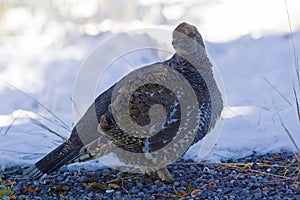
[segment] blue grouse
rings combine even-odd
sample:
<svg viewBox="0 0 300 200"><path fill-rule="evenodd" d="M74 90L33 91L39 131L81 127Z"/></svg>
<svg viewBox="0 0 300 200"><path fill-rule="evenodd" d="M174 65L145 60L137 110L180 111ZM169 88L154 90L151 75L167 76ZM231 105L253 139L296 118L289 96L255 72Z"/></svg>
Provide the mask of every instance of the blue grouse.
<svg viewBox="0 0 300 200"><path fill-rule="evenodd" d="M214 127L220 116L223 106L222 94L219 90L213 74L212 65L207 56L204 43L202 37L195 26L183 22L177 26L173 33L173 39L172 44L175 50L173 56L168 60L143 67L127 75L127 77L136 72L143 70L149 70L153 69L157 66L164 66L180 74L190 85L196 98L196 104L187 106L197 113L195 117L196 123L195 133L191 141L185 149L179 151L177 147L182 143L186 143L185 139L178 139L171 149L170 147L168 151L162 151L162 155L154 154L158 157L145 155L163 149L166 144L171 142L183 128L179 128L183 113L182 108L176 95L171 88L166 87L161 84L153 82L149 82L137 88L130 97L128 108L131 120L140 126L146 126L150 124L152 120L153 112L152 108L157 105L161 105L166 113L165 120L161 125L158 133L149 137L144 137L138 134L130 134L122 129L116 122L113 111L118 105L114 104L112 98L116 84L98 96L86 112L73 129L70 138L47 155L30 168L25 171L25 174L32 178L39 178L46 174L50 174L64 165L76 162L80 162L89 160L106 155L112 151L116 147L124 152L119 155L121 161L135 165L141 171L148 174L156 171L159 177L163 180L170 180L172 177L165 166L175 161L174 158L179 158L187 151L190 146L199 141ZM127 160L132 158L136 154L144 154L147 159L152 161L151 165L138 160L135 163ZM189 123L190 119L185 116L186 120L185 125ZM162 75L161 79L167 76Z"/></svg>

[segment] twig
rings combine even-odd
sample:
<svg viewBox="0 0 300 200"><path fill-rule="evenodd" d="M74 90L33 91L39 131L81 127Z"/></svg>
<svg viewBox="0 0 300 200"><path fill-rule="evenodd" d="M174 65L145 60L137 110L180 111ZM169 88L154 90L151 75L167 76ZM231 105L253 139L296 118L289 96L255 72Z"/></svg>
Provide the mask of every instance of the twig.
<svg viewBox="0 0 300 200"><path fill-rule="evenodd" d="M122 180L121 184L121 188L128 194L131 195L130 191L125 188L123 184L123 180Z"/></svg>
<svg viewBox="0 0 300 200"><path fill-rule="evenodd" d="M178 163L174 163L170 165L218 165L222 167L245 167L246 165L250 165L254 164L252 162L246 163L226 163L208 162L189 162L185 163L179 162ZM282 168L294 168L298 169L298 167L293 167L293 164L281 165L276 164L272 165L273 164L268 164L264 163L256 162L257 165L264 167Z"/></svg>
<svg viewBox="0 0 300 200"><path fill-rule="evenodd" d="M279 179L268 181L258 181L261 183L273 183L280 182L291 181L295 181L299 179L295 178L285 178L287 179L281 178L283 179Z"/></svg>
<svg viewBox="0 0 300 200"><path fill-rule="evenodd" d="M106 183L113 183L118 182L121 178L121 180L125 179L124 180L135 177L136 176L131 175L133 176L128 176L124 177L111 180L108 182Z"/></svg>
<svg viewBox="0 0 300 200"><path fill-rule="evenodd" d="M277 177L290 180L293 179L285 176L284 176L271 173L261 171L257 170L250 169L251 172L254 172L260 174L268 175Z"/></svg>
<svg viewBox="0 0 300 200"><path fill-rule="evenodd" d="M172 195L158 194L153 194L153 196L162 197L164 197L168 199L173 198L174 198L178 195Z"/></svg>

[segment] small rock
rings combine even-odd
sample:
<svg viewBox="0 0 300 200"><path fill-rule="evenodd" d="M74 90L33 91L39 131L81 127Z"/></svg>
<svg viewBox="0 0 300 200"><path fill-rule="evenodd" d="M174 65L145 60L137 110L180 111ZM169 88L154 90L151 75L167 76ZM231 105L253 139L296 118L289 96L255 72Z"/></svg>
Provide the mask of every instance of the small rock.
<svg viewBox="0 0 300 200"><path fill-rule="evenodd" d="M25 200L26 198L26 196L24 195L20 195L16 198L19 200Z"/></svg>
<svg viewBox="0 0 300 200"><path fill-rule="evenodd" d="M88 184L85 188L85 191L88 192L92 191L94 189L89 185Z"/></svg>
<svg viewBox="0 0 300 200"><path fill-rule="evenodd" d="M176 187L180 185L180 182L179 181L175 181L173 184L174 187Z"/></svg>
<svg viewBox="0 0 300 200"><path fill-rule="evenodd" d="M59 171L61 173L69 172L69 170L67 166L62 166Z"/></svg>
<svg viewBox="0 0 300 200"><path fill-rule="evenodd" d="M211 172L211 170L207 167L205 166L203 169L203 173L208 174L212 173Z"/></svg>
<svg viewBox="0 0 300 200"><path fill-rule="evenodd" d="M175 191L180 192L185 191L187 189L184 187L179 187L175 189L177 190Z"/></svg>
<svg viewBox="0 0 300 200"><path fill-rule="evenodd" d="M295 189L294 190L295 194L299 194L300 196L300 187Z"/></svg>
<svg viewBox="0 0 300 200"><path fill-rule="evenodd" d="M57 176L57 181L60 182L64 180L64 177L60 176L58 178Z"/></svg>
<svg viewBox="0 0 300 200"><path fill-rule="evenodd" d="M106 168L102 170L102 172L103 176L107 176L111 174L110 170Z"/></svg>
<svg viewBox="0 0 300 200"><path fill-rule="evenodd" d="M253 166L252 164L251 169L256 170L260 169L259 168L258 164L257 163L253 163Z"/></svg>
<svg viewBox="0 0 300 200"><path fill-rule="evenodd" d="M145 196L144 192L139 192L138 195L140 197L144 197Z"/></svg>
<svg viewBox="0 0 300 200"><path fill-rule="evenodd" d="M136 194L141 190L135 187L134 186L131 190L131 193Z"/></svg>
<svg viewBox="0 0 300 200"><path fill-rule="evenodd" d="M79 178L79 182L85 183L89 181L89 178L86 176L82 176Z"/></svg>
<svg viewBox="0 0 300 200"><path fill-rule="evenodd" d="M106 193L112 193L116 190L111 189L110 190L106 190Z"/></svg>
<svg viewBox="0 0 300 200"><path fill-rule="evenodd" d="M223 193L226 194L230 194L232 192L232 188L229 188L227 187L223 189Z"/></svg>

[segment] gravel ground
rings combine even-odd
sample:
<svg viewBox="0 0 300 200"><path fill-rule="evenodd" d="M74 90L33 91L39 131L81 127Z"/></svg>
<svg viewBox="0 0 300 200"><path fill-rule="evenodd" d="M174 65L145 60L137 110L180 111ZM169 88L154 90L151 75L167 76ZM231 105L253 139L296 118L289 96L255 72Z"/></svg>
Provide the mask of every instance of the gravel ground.
<svg viewBox="0 0 300 200"><path fill-rule="evenodd" d="M171 183L165 183L161 181L154 175L151 177L138 174L132 174L108 168L97 170L88 170L83 168L76 170L65 167L45 178L41 181L35 180L29 180L22 176L22 172L26 167L17 166L3 170L1 174L2 178L1 186L6 188L13 185L14 194L9 197L6 196L1 199L66 199L70 200L75 199L161 199L240 199L244 200L249 199L300 199L300 181L299 170L300 164L292 153L285 152L262 155L253 155L243 158L235 160L228 160L223 163L198 163L187 161L180 161L167 167L175 178Z"/></svg>

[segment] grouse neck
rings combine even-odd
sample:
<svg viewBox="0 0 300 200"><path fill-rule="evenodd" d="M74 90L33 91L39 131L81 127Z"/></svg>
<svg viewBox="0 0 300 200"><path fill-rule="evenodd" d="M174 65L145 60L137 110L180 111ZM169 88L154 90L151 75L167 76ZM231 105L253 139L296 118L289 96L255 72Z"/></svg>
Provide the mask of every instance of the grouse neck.
<svg viewBox="0 0 300 200"><path fill-rule="evenodd" d="M187 51L183 53L184 52L177 52L178 55L186 60L194 66L198 68L198 70L200 66L202 68L205 67L205 68L207 67L211 68L211 65L208 58L205 50L206 49L199 45L197 45L197 47L191 50ZM209 64L209 65L206 64L210 63Z"/></svg>
<svg viewBox="0 0 300 200"><path fill-rule="evenodd" d="M196 68L197 68L205 80L209 83L214 82L214 79L212 70L212 66L208 58L206 53L205 48L199 45L196 49L191 50L184 53L177 53L178 55L187 61L191 64Z"/></svg>

